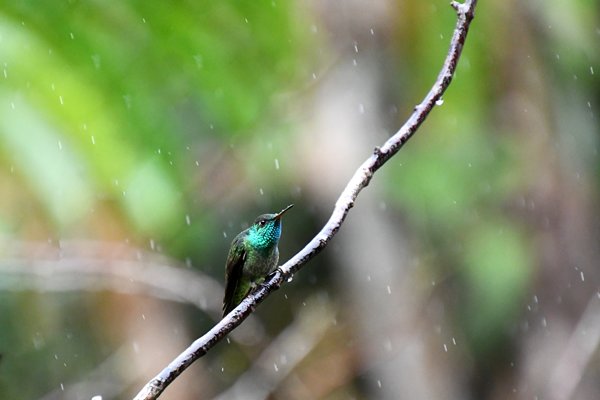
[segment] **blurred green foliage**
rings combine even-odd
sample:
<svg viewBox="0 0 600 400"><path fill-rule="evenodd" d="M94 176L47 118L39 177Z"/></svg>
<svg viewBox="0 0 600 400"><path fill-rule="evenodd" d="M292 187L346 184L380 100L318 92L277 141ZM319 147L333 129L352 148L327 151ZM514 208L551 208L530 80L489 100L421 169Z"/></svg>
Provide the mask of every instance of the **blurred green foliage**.
<svg viewBox="0 0 600 400"><path fill-rule="evenodd" d="M104 4L93 2L19 2L3 4L0 31L3 45L0 51L4 74L2 93L3 130L5 163L14 166L16 173L21 173L46 210L50 221L64 228L80 222L93 206L95 193L103 193L103 200L114 201L137 230L148 235L167 236L185 220L185 208L190 199L180 193L187 170L179 156L188 141L216 135L237 136L255 132L276 88L295 78L297 61L302 51L291 7L264 1L220 2L172 5L165 3L132 2Z"/></svg>

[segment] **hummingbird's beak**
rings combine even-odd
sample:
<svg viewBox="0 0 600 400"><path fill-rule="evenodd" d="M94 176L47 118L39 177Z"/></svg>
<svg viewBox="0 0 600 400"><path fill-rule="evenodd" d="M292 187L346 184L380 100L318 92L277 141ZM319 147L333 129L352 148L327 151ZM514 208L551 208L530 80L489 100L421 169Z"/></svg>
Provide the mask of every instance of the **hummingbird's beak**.
<svg viewBox="0 0 600 400"><path fill-rule="evenodd" d="M283 209L283 210L276 214L275 219L277 220L281 219L281 218L285 212L292 208L294 204L290 204L290 205Z"/></svg>

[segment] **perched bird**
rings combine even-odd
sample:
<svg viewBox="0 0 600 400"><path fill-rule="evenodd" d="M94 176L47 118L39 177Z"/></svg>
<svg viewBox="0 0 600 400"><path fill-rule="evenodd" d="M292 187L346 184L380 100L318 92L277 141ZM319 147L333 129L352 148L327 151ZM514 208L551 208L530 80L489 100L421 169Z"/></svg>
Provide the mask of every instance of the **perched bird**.
<svg viewBox="0 0 600 400"><path fill-rule="evenodd" d="M233 309L259 284L263 281L265 277L276 269L279 257L278 244L281 234L282 224L281 219L284 213L291 208L292 204L275 214L264 214L259 216L250 227L237 235L232 241L226 263L226 286L223 304L223 316L227 315Z"/></svg>

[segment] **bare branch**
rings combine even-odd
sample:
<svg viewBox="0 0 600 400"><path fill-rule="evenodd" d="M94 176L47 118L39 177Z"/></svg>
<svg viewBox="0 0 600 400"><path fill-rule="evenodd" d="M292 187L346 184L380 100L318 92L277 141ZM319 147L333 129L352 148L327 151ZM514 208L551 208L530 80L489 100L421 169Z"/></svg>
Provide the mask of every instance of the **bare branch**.
<svg viewBox="0 0 600 400"><path fill-rule="evenodd" d="M333 316L331 308L325 300L316 298L307 307L302 309L296 318L293 324L289 326L276 338L271 343L253 363L250 369L243 374L231 387L212 400L240 399L265 399L271 391L275 389L280 382L287 377L294 367L304 359L314 348L325 333ZM285 355L285 362L281 362L281 356Z"/></svg>
<svg viewBox="0 0 600 400"><path fill-rule="evenodd" d="M564 400L572 398L574 393L584 374L587 366L592 358L597 352L600 345L600 301L595 293L590 300L585 310L553 370L547 383L547 389L546 398L553 400Z"/></svg>
<svg viewBox="0 0 600 400"><path fill-rule="evenodd" d="M174 302L191 304L216 319L220 318L222 310L220 297L223 292L222 285L209 276L199 271L186 268L175 260L159 254L120 244L81 240L62 240L56 245L40 242L16 241L1 241L0 246L2 253L0 260L0 291L28 291L49 292L98 291L109 290L120 293L134 295L143 295ZM250 318L247 329L235 331L232 335L233 340L246 344L257 343L264 338L264 329L258 319Z"/></svg>
<svg viewBox="0 0 600 400"><path fill-rule="evenodd" d="M300 251L272 274L260 288L245 299L232 311L203 336L197 340L174 360L138 393L134 400L149 400L158 398L169 384L197 359L201 357L252 313L256 306L272 292L276 290L329 243L340 228L361 190L368 185L374 174L379 168L398 152L401 147L410 139L439 101L452 80L473 17L477 0L466 0L464 4L454 1L450 4L457 11L458 19L450 44L450 48L440 72L433 86L420 104L416 106L412 114L399 131L378 148L373 153L357 170L339 197L329 220L318 234Z"/></svg>
<svg viewBox="0 0 600 400"><path fill-rule="evenodd" d="M58 399L67 400L73 400L85 398L88 393L101 393L108 398L114 398L121 394L128 385L138 377L132 376L123 376L129 373L133 374L137 373L131 369L124 371L119 370L119 366L127 365L129 348L123 346L112 354L93 370L88 373L84 379L78 382L69 383L42 396L37 400L54 400Z"/></svg>

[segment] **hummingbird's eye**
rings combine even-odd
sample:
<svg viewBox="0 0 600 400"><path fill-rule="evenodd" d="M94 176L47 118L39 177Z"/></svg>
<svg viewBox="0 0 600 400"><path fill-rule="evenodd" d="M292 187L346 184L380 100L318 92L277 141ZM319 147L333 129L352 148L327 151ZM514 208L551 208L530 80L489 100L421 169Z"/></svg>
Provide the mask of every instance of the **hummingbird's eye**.
<svg viewBox="0 0 600 400"><path fill-rule="evenodd" d="M265 220L261 220L258 222L259 226L263 227L264 225L265 227L266 222Z"/></svg>

